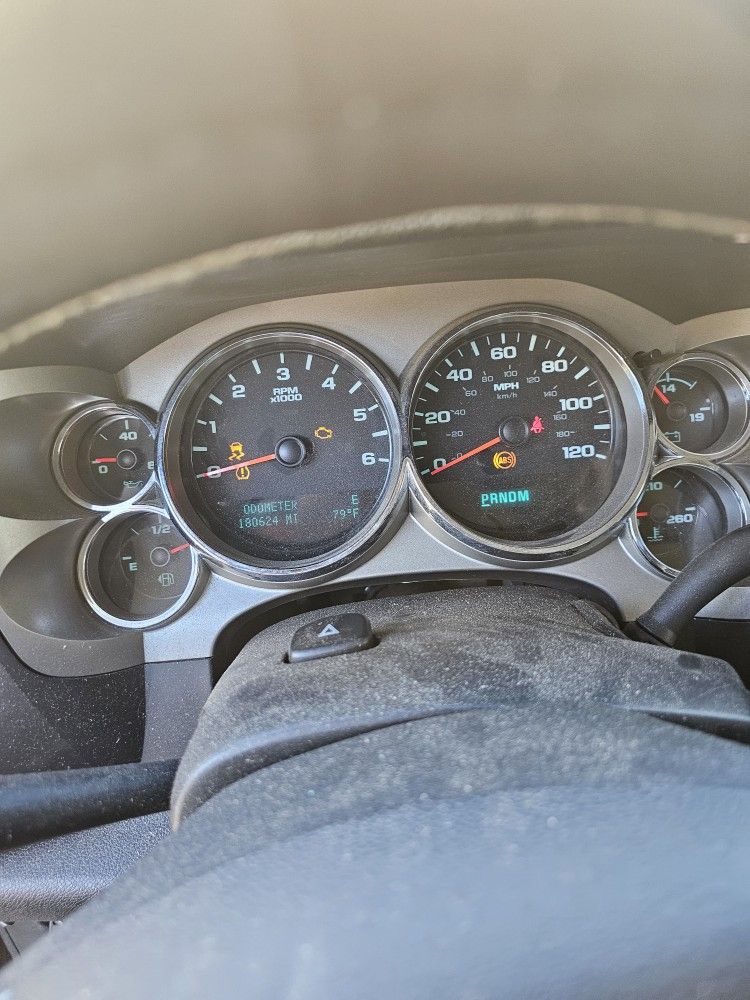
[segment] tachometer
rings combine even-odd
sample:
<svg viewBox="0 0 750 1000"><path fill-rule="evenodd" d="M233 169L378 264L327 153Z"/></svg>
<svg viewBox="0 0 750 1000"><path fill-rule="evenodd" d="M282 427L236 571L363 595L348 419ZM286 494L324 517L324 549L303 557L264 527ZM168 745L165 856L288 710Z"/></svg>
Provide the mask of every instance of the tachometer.
<svg viewBox="0 0 750 1000"><path fill-rule="evenodd" d="M168 407L160 439L160 470L174 517L189 539L215 560L263 579L284 580L313 577L332 565L349 560L382 528L385 515L393 502L400 473L401 443L396 406L383 373L340 340L308 330L277 330L251 333L209 354L179 386Z"/></svg>
<svg viewBox="0 0 750 1000"><path fill-rule="evenodd" d="M652 431L640 383L625 360L600 333L572 317L533 308L510 309L468 322L439 340L411 372L409 426L418 495L451 533L476 545L518 555L559 553L597 537L624 517L643 484L652 444Z"/></svg>

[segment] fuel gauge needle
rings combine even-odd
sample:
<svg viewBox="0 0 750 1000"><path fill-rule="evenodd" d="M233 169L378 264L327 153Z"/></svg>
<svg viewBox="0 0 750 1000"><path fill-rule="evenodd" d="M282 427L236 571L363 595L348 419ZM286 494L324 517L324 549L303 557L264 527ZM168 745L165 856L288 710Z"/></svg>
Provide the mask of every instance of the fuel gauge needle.
<svg viewBox="0 0 750 1000"><path fill-rule="evenodd" d="M432 470L431 475L433 476L488 449L501 443L501 438L497 436L492 439L482 444L454 459L444 465Z"/></svg>
<svg viewBox="0 0 750 1000"><path fill-rule="evenodd" d="M658 386L654 386L654 393L661 402L665 405L670 405L670 400L666 395Z"/></svg>

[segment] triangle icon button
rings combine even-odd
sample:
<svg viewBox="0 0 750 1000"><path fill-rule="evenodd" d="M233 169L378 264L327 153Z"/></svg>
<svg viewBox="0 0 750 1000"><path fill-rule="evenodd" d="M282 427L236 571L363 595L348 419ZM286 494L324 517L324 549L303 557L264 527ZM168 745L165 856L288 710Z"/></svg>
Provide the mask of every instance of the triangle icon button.
<svg viewBox="0 0 750 1000"><path fill-rule="evenodd" d="M318 633L318 638L322 638L340 635L340 632L333 624L329 623Z"/></svg>

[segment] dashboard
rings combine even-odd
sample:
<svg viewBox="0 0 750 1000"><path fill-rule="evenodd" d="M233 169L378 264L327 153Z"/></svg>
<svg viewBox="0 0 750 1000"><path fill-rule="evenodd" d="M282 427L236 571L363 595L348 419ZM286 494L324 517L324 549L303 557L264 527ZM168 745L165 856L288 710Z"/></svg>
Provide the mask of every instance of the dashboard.
<svg viewBox="0 0 750 1000"><path fill-rule="evenodd" d="M209 658L230 624L296 596L338 588L430 579L554 578L597 590L624 619L638 616L698 551L750 518L750 310L715 314L676 324L610 292L563 280L498 280L435 283L298 297L231 309L169 337L113 374L93 368L55 365L0 371L4 543L0 579L0 627L19 658L42 674L94 674L150 662ZM704 612L714 618L750 618L750 592L739 586Z"/></svg>

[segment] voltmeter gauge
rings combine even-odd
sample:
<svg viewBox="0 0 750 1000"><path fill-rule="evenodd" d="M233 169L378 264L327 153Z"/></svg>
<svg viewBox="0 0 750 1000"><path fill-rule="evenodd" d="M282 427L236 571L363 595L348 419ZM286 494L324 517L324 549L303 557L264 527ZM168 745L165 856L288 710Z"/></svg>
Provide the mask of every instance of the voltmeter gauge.
<svg viewBox="0 0 750 1000"><path fill-rule="evenodd" d="M154 464L154 427L146 417L135 409L110 403L97 403L79 410L63 427L57 439L54 452L54 468L59 483L68 496L81 505L96 510L105 510L125 502L135 501L144 494L153 482Z"/></svg>
<svg viewBox="0 0 750 1000"><path fill-rule="evenodd" d="M729 532L747 523L748 504L742 488L722 469L705 464L687 464L678 460L665 463L656 469L633 516L632 526L636 540L651 562L667 575L673 576L710 545Z"/></svg>
<svg viewBox="0 0 750 1000"><path fill-rule="evenodd" d="M157 508L139 507L111 516L96 526L85 541L79 559L79 581L84 595L94 611L108 622L124 627L145 628L159 624L174 616L190 598L195 588L200 566L196 553L163 512Z"/></svg>
<svg viewBox="0 0 750 1000"><path fill-rule="evenodd" d="M675 361L659 375L653 386L653 406L661 438L671 452L715 458L722 458L739 450L746 441L750 432L750 386L746 377L736 366L721 358L704 355L688 355Z"/></svg>

